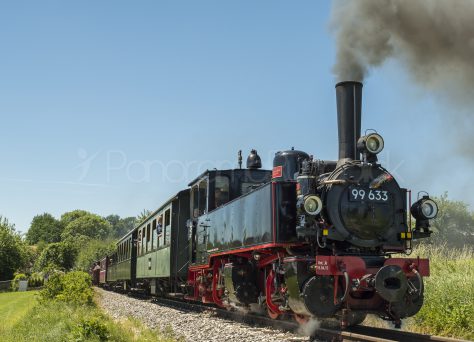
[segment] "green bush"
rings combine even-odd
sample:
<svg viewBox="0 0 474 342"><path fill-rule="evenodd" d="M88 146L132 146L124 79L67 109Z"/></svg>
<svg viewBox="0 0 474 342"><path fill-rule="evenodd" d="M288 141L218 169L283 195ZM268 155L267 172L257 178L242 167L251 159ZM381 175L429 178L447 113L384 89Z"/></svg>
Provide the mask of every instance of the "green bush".
<svg viewBox="0 0 474 342"><path fill-rule="evenodd" d="M11 280L13 277L15 272L25 267L27 263L28 249L20 235L15 229L13 224L9 223L9 221L0 215L0 281L4 281Z"/></svg>
<svg viewBox="0 0 474 342"><path fill-rule="evenodd" d="M41 273L34 273L29 277L28 282L28 287L33 288L39 287L43 286L44 282L44 279Z"/></svg>
<svg viewBox="0 0 474 342"><path fill-rule="evenodd" d="M11 287L13 291L17 291L19 287L19 281L23 280L27 280L28 278L25 274L21 273L17 274L16 274L11 284Z"/></svg>
<svg viewBox="0 0 474 342"><path fill-rule="evenodd" d="M108 341L110 336L109 330L103 322L105 318L97 316L92 316L81 320L80 323L73 327L71 333L74 341L88 341L91 339L97 339L100 341Z"/></svg>
<svg viewBox="0 0 474 342"><path fill-rule="evenodd" d="M45 271L45 269L50 268L58 270L67 271L73 268L77 252L74 245L70 243L66 242L60 242L58 243L52 243L48 245L44 248L39 256L36 261L34 266L35 270L40 271Z"/></svg>
<svg viewBox="0 0 474 342"><path fill-rule="evenodd" d="M52 299L76 304L80 305L85 304L91 304L93 296L92 285L92 281L90 275L81 271L74 271L66 274L60 273L53 273L46 282L44 288L40 292L41 299L45 300Z"/></svg>

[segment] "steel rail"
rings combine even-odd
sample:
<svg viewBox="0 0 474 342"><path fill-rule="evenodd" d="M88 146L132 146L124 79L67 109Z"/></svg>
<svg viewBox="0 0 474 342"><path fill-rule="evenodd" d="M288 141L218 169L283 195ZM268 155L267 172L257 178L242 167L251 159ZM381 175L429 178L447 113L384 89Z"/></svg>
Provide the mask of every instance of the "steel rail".
<svg viewBox="0 0 474 342"><path fill-rule="evenodd" d="M426 342L430 341L443 342L468 342L470 341L459 339L411 332L399 330L358 325L344 330L325 328L319 328L311 335L311 341L350 341L373 342ZM135 296L133 297L149 300L154 303L165 306L188 312L212 312L218 317L254 326L264 327L268 327L287 332L292 332L298 334L299 329L304 327L294 321L279 319L275 320L270 318L252 313L245 313L234 310L227 310L208 304L196 302L189 302L185 301L180 298L168 297ZM283 315L283 318L291 319L289 315ZM297 341L297 339L292 339L292 341Z"/></svg>

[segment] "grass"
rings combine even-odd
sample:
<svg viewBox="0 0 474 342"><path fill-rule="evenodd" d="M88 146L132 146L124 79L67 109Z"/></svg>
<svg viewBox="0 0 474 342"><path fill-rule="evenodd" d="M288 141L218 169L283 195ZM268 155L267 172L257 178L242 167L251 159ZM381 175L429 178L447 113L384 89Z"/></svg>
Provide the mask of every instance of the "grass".
<svg viewBox="0 0 474 342"><path fill-rule="evenodd" d="M2 336L4 331L9 329L28 314L34 307L37 303L36 297L37 291L30 291L26 292L12 292L0 293L0 336Z"/></svg>
<svg viewBox="0 0 474 342"><path fill-rule="evenodd" d="M6 322L0 331L0 340L4 342L35 341L61 342L66 341L116 341L120 342L143 341L173 342L177 340L172 331L161 332L148 329L139 321L132 319L126 319L116 322L100 310L95 304L87 305L79 305L62 301L50 300L38 303L34 293L30 292L25 293L13 292L15 293L0 294L0 315L2 322Z"/></svg>
<svg viewBox="0 0 474 342"><path fill-rule="evenodd" d="M445 246L421 245L414 250L412 256L428 257L430 261L430 277L425 278L425 297L424 304L419 313L412 318L404 320L404 329L411 331L426 333L436 335L449 336L474 340L474 249L468 246L463 249L450 249ZM384 326L386 323L372 317L363 322L368 325Z"/></svg>
<svg viewBox="0 0 474 342"><path fill-rule="evenodd" d="M431 266L431 276L425 281L425 302L423 307L414 318L412 329L424 332L429 332L442 335L474 339L474 249L467 247L461 250L449 249L444 246L421 246L417 252L422 253L430 258Z"/></svg>

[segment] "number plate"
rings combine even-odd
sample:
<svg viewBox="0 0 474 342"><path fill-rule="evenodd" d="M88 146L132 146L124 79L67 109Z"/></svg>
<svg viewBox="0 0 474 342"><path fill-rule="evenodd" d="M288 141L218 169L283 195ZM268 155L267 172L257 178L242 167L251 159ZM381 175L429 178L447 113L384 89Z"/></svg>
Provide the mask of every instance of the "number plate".
<svg viewBox="0 0 474 342"><path fill-rule="evenodd" d="M390 195L389 191L373 189L357 188L349 188L349 201L362 201L377 202L384 203L389 201Z"/></svg>

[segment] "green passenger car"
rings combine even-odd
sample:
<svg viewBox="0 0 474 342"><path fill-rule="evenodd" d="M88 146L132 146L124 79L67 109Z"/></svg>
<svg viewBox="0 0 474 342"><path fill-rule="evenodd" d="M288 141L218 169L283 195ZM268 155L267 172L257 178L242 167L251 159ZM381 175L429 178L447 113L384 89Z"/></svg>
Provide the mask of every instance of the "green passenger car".
<svg viewBox="0 0 474 342"><path fill-rule="evenodd" d="M189 190L187 189L178 193L151 214L133 230L123 237L117 244L116 250L110 257L110 262L107 272L107 278L114 288L125 290L132 288L149 289L152 295L164 291L180 292L179 284L186 280L189 252L188 229L186 225L190 211L190 203Z"/></svg>
<svg viewBox="0 0 474 342"><path fill-rule="evenodd" d="M136 239L136 252L137 256L136 269L136 283L148 283L151 294L156 294L164 290L176 292L180 290L177 287L187 275L188 250L189 246L186 222L189 217L190 204L189 201L189 190L184 190L174 196L158 209L151 214L148 218L135 229Z"/></svg>
<svg viewBox="0 0 474 342"><path fill-rule="evenodd" d="M107 282L114 282L114 287L126 290L132 285L132 274L134 262L132 262L136 257L136 251L134 254L133 237L133 230L119 240L116 250L110 257L109 265L107 269Z"/></svg>

